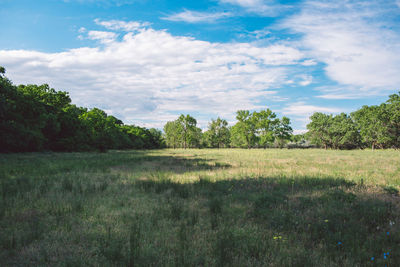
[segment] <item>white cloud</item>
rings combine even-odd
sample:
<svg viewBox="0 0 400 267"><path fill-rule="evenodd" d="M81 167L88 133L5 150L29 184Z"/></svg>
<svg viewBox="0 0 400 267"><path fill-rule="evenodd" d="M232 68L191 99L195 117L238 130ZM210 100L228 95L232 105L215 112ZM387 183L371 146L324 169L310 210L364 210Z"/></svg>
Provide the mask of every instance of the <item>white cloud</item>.
<svg viewBox="0 0 400 267"><path fill-rule="evenodd" d="M319 112L333 114L343 112L345 112L345 110L338 108L334 107L330 107L310 105L305 102L301 101L293 103L291 103L287 105L287 106L283 108L282 113L289 116L294 119L298 122L300 122L300 128L301 128L305 129L307 124L310 122L309 117L315 112Z"/></svg>
<svg viewBox="0 0 400 267"><path fill-rule="evenodd" d="M310 116L315 112L332 113L336 113L341 112L341 109L328 107L319 106L309 105L304 102L295 102L297 103L292 103L287 106L283 109L283 113L285 114L299 116Z"/></svg>
<svg viewBox="0 0 400 267"><path fill-rule="evenodd" d="M220 0L221 3L227 3L249 8L249 7L254 8L259 7L264 5L264 1L262 0Z"/></svg>
<svg viewBox="0 0 400 267"><path fill-rule="evenodd" d="M397 88L400 83L400 76L397 72L400 68L400 36L397 25L389 19L393 14L389 6L380 1L343 1L307 1L300 13L286 20L283 26L304 35L301 41L303 47L308 50L310 56L326 64L325 70L328 77L342 85L346 90L336 93L338 97L350 93L354 95L358 94L360 98L372 91L386 94ZM353 92L349 92L348 88L352 88ZM326 98L332 98L329 94Z"/></svg>
<svg viewBox="0 0 400 267"><path fill-rule="evenodd" d="M313 80L313 77L308 75L301 75L301 81L298 83L302 86L306 86L311 84Z"/></svg>
<svg viewBox="0 0 400 267"><path fill-rule="evenodd" d="M295 135L307 133L306 132L309 130L305 129L300 129L296 130L293 130L293 134Z"/></svg>
<svg viewBox="0 0 400 267"><path fill-rule="evenodd" d="M185 11L167 16L168 17L164 17L161 19L172 21L181 21L191 23L205 22L209 23L216 22L217 20L231 16L231 13L227 12L219 12L213 13L203 12L199 12L187 10L185 10Z"/></svg>
<svg viewBox="0 0 400 267"><path fill-rule="evenodd" d="M301 64L301 65L306 66L313 66L317 64L317 62L313 59L307 59L309 60L304 60Z"/></svg>
<svg viewBox="0 0 400 267"><path fill-rule="evenodd" d="M248 12L253 13L254 13L265 16L272 16L270 17L276 16L282 11L288 8L289 8L289 6L285 6L280 4L273 0L219 0L219 2L223 4L227 4L236 5L241 7Z"/></svg>
<svg viewBox="0 0 400 267"><path fill-rule="evenodd" d="M131 32L132 31L137 31L146 27L150 26L150 23L145 22L145 23L133 21L126 22L126 21L115 20L105 21L101 21L100 19L96 19L94 20L96 24L104 27L110 30L123 31Z"/></svg>
<svg viewBox="0 0 400 267"><path fill-rule="evenodd" d="M221 116L231 121L238 109L254 109L263 108L262 101L266 99L280 99L275 89L285 83L290 72L288 65L300 64L304 59L302 53L296 49L282 45L274 45L259 47L251 43L212 43L187 37L173 36L167 32L147 28L124 34L121 39L116 39L117 34L112 32L88 31L88 38L99 40L103 43L97 47L84 47L57 53L47 53L23 50L0 50L0 62L6 67L8 76L16 83L47 83L58 90L65 90L69 92L74 103L88 107L97 107L110 111L127 123L135 123L140 125L161 127L166 121L176 117L180 113L197 113L196 118L200 121L207 121L212 117Z"/></svg>
<svg viewBox="0 0 400 267"><path fill-rule="evenodd" d="M113 32L97 31L89 31L88 34L88 38L92 40L98 40L102 42L103 43L109 43L113 41L117 38L117 34Z"/></svg>

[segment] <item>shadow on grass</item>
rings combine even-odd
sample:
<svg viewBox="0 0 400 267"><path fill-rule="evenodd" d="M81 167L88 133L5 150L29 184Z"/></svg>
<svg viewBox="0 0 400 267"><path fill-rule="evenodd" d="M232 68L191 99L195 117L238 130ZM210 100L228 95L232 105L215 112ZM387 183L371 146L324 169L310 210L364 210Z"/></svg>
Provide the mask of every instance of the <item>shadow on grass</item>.
<svg viewBox="0 0 400 267"><path fill-rule="evenodd" d="M198 182L182 184L170 180L168 172L181 173L202 170L217 170L231 167L230 165L215 163L208 159L187 157L151 155L151 151L65 154L43 155L38 159L33 155L23 155L21 164L17 161L2 169L7 175L0 178L0 260L7 265L59 265L179 266L362 266L377 265L400 266L400 253L399 210L386 195L377 193L366 187L339 178L327 177L265 177L231 180L212 181L213 177L202 177ZM139 169L153 171L148 180L135 180L134 184L117 182L120 176L110 174L109 170L116 166L127 166L127 172ZM140 200L147 210L135 208ZM56 241L58 245L56 250L52 244ZM50 234L58 236L48 240Z"/></svg>
<svg viewBox="0 0 400 267"><path fill-rule="evenodd" d="M393 227L392 222L398 220L399 212L392 202L369 192L367 188L344 179L332 178L299 177L295 179L282 177L261 177L236 180L228 180L213 182L206 178L191 184L180 184L167 179L136 181L136 186L147 193L161 194L173 199L180 199L187 201L203 199L203 204L207 211L211 229L217 233L215 252L217 265L230 265L237 261L239 254L243 264L246 258L256 258L265 264L265 253L272 247L271 243L262 241L254 247L253 243L237 231L237 224L252 224L276 235L268 237L275 243L280 244L278 250L282 255L270 258L281 258L270 261L292 266L314 266L321 264L353 266L380 263L391 264L400 263L400 234L397 227ZM169 200L172 218L183 220L185 212L179 200Z"/></svg>
<svg viewBox="0 0 400 267"><path fill-rule="evenodd" d="M224 163L215 162L211 159L171 156L157 156L148 154L152 151L137 151L114 151L106 153L29 153L4 155L1 159L5 162L0 169L0 199L6 200L12 197L21 196L40 187L41 193L46 193L58 181L51 176L62 177L62 188L71 192L75 181L74 173L81 172L101 172L106 173L111 169L122 173L127 172L127 173L134 172L138 170L147 171L160 174L164 172L171 172L179 174L198 171L211 170L226 169L232 166ZM9 161L10 165L5 163Z"/></svg>

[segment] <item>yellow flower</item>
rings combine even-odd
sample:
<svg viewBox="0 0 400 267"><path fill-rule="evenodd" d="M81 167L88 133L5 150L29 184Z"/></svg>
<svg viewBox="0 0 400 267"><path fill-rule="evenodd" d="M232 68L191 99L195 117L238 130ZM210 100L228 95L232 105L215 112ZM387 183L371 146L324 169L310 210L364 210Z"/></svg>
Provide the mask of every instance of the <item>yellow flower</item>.
<svg viewBox="0 0 400 267"><path fill-rule="evenodd" d="M324 220L326 223L330 221L327 219Z"/></svg>

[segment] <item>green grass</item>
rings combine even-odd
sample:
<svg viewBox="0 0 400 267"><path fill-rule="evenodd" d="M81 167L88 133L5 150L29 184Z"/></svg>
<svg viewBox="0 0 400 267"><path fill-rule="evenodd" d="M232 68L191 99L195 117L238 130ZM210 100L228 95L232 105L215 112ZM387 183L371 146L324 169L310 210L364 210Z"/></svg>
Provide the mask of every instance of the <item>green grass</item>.
<svg viewBox="0 0 400 267"><path fill-rule="evenodd" d="M378 151L284 150L272 149L248 150L234 149L182 150L114 151L106 153L37 153L0 155L0 262L2 266L85 266L89 265L104 266L358 266L400 266L400 152L392 150Z"/></svg>

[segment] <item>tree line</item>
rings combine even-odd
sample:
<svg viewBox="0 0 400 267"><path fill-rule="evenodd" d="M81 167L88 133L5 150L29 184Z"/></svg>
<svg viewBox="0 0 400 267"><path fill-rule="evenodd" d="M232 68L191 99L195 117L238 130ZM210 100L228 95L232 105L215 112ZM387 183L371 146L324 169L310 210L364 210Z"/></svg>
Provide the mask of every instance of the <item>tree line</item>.
<svg viewBox="0 0 400 267"><path fill-rule="evenodd" d="M386 102L379 105L368 106L366 105L350 114L342 113L334 116L317 112L310 117L311 121L307 126L308 131L305 137L315 144L321 147L336 149L342 149L365 148L370 147L371 149L380 148L400 148L400 92L397 94L392 94Z"/></svg>
<svg viewBox="0 0 400 267"><path fill-rule="evenodd" d="M203 133L201 129L197 127L197 123L196 119L189 115L180 115L176 120L167 122L164 127L165 140L168 147L175 148L225 148L229 147L248 148L264 148L274 146L282 148L290 140L292 133L292 129L290 125L290 119L286 117L278 118L276 114L269 109L251 112L247 110L239 110L236 114L237 123L233 126L229 128L227 120L221 118L213 119L208 125L208 129Z"/></svg>
<svg viewBox="0 0 400 267"><path fill-rule="evenodd" d="M60 151L80 151L116 149L139 149L160 148L164 145L161 131L154 129L148 129L133 125L126 125L116 117L108 115L102 110L97 108L89 109L73 105L67 92L57 91L51 88L47 84L41 85L13 85L11 81L5 77L5 69L0 66L0 152Z"/></svg>
<svg viewBox="0 0 400 267"><path fill-rule="evenodd" d="M189 115L180 115L176 120L167 122L164 127L164 133L154 128L148 129L133 125L125 125L122 121L98 108L88 109L71 104L71 100L67 92L57 91L47 85L14 85L5 75L5 69L0 66L0 152L57 151L82 151L116 149L145 149L169 147L174 148L233 148L302 147L321 147L326 149L385 148L400 148L400 93L390 95L387 101L379 105L365 106L350 114L343 113L336 115L315 112L310 118L311 122L307 126L308 132L301 135L293 135L289 117L278 118L270 109L258 111L239 110L236 114L236 123L230 127L225 119L219 118L211 120L206 131L202 131L197 125L196 119Z"/></svg>

